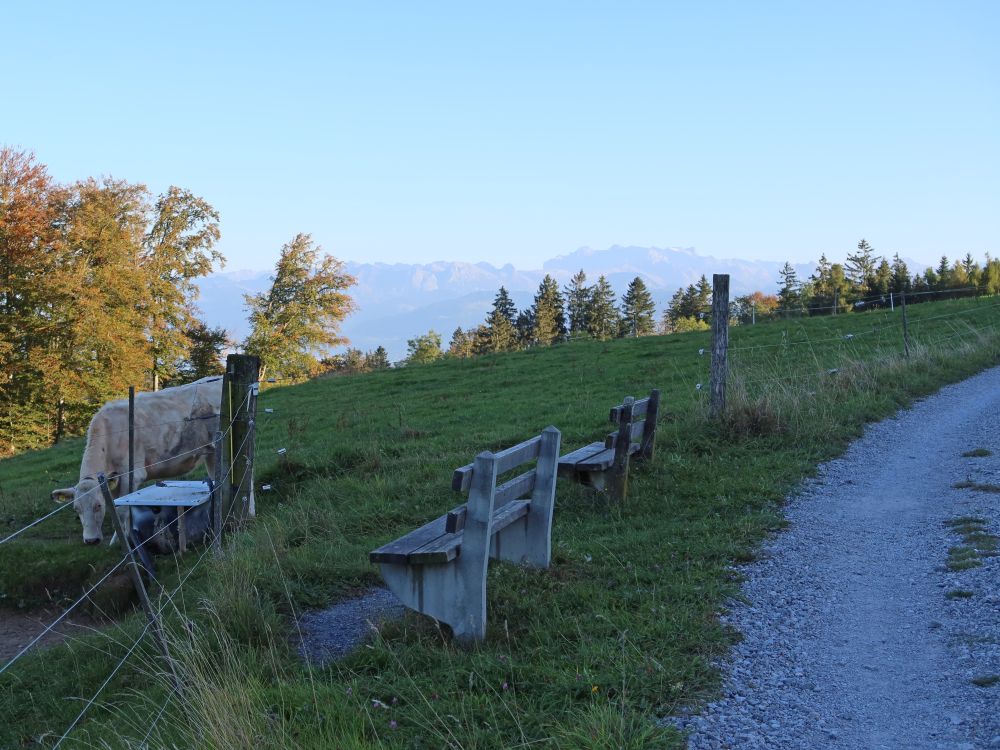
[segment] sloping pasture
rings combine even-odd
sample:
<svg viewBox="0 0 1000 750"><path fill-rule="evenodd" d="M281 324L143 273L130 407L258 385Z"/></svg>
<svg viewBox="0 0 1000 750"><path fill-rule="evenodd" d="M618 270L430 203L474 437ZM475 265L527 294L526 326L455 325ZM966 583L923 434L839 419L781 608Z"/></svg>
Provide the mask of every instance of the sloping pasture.
<svg viewBox="0 0 1000 750"><path fill-rule="evenodd" d="M175 655L188 679L184 695L173 697L152 643L142 642L62 747L182 747L599 748L680 747L681 737L655 720L710 695L718 680L712 665L734 638L716 619L765 533L782 528L781 500L818 462L839 452L864 426L922 394L999 361L1000 300L982 299L910 306L911 357L904 358L899 309L738 327L731 331L730 410L719 424L706 419L709 335L701 333L608 342L578 341L534 350L270 388L260 395L257 484L273 488L258 494L258 519L247 531L230 537L226 556L218 562L196 550L164 576L164 592L180 591L167 608ZM366 553L458 504L449 488L451 471L481 451L513 444L553 423L562 431L563 453L605 434L608 407L627 395L642 396L655 386L663 391L656 459L632 472L628 502L620 507L581 487L559 484L550 570L534 571L497 563L489 570L488 641L472 652L456 649L434 623L414 615L385 626L350 657L323 669L303 663L296 653L294 613L349 597L380 581ZM101 630L26 657L0 677L0 746L52 746L141 631L142 617L132 614ZM0 607L54 605L79 593L115 556L83 547L70 510L0 548ZM70 484L83 442L75 442L0 462L0 528L13 530L50 510L49 489Z"/></svg>

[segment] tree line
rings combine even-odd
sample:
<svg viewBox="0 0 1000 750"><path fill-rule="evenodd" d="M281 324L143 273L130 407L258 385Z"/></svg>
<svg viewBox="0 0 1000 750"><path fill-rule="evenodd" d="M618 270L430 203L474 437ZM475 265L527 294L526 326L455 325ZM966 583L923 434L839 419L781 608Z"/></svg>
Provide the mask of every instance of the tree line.
<svg viewBox="0 0 1000 750"><path fill-rule="evenodd" d="M178 384L221 372L223 352L236 346L225 330L208 326L198 318L196 281L225 263L216 245L221 237L218 212L204 199L178 186L154 197L145 185L103 176L60 185L31 153L0 146L0 456L42 447L84 430L97 405L124 395L131 384L145 390ZM323 370L321 356L331 346L342 342L337 327L352 305L345 291L354 281L337 260L320 252L307 235L299 235L283 248L269 291L245 297L252 331L241 347L248 353L260 355L266 367L292 377L305 377Z"/></svg>
<svg viewBox="0 0 1000 750"><path fill-rule="evenodd" d="M991 295L1000 293L1000 259L994 259L987 253L983 266L968 253L960 260L951 261L944 255L936 266L912 275L905 262L897 253L890 259L876 255L868 240L860 239L856 251L846 257L845 263L830 263L825 254L821 256L815 272L806 280L800 281L792 265L786 262L781 270L776 303L768 312L782 314L830 315L883 304L889 295L909 294L912 302L930 301L963 292L970 294Z"/></svg>
<svg viewBox="0 0 1000 750"><path fill-rule="evenodd" d="M443 357L467 358L480 355L516 351L537 346L546 346L582 336L603 340L650 335L656 332L655 305L651 294L641 277L634 277L619 302L607 278L601 274L596 283L589 286L585 272L581 269L562 290L552 275L546 275L540 283L530 306L519 312L505 287L501 286L484 323L470 329L456 328L452 334L448 347L444 349L441 335L433 330L408 341L408 351L404 363L423 363Z"/></svg>

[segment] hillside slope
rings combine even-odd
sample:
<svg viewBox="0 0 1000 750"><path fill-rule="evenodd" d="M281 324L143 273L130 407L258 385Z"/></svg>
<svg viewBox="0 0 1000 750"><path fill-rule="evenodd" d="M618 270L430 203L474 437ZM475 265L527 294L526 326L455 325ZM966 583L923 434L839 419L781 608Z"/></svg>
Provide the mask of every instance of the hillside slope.
<svg viewBox="0 0 1000 750"><path fill-rule="evenodd" d="M259 519L246 533L234 536L222 561L208 560L183 586L171 614L175 653L189 681L184 701L171 700L153 646L143 645L64 746L86 747L100 738L114 747L137 747L154 715L153 746L311 747L486 748L542 743L547 747L680 747L680 735L653 720L709 696L719 683L712 663L733 640L716 616L740 580L734 565L752 559L764 534L781 526L780 501L820 460L838 453L866 422L890 413L908 400L997 361L1000 308L995 298L911 306L912 357L902 358L899 313L877 312L732 329L730 411L719 425L705 418L706 333L601 343L583 341L524 352L272 388L261 395L261 413L258 483L274 488L259 495ZM482 450L511 445L553 423L562 430L564 453L604 434L608 407L628 394L642 396L654 386L664 393L656 460L632 473L628 503L618 508L585 488L559 483L551 569L537 572L501 564L490 567L488 642L472 652L457 651L434 623L414 615L384 627L370 646L321 671L302 664L295 653L291 614L347 597L380 580L366 553L456 505L449 487L451 471ZM142 627L134 615L111 630L36 654L0 677L0 746L16 745L67 726L81 706L66 696L90 696ZM0 487L12 501L4 519L11 528L44 512L54 473L69 470L77 444L0 462ZM84 561L60 556L77 544L71 525L25 539L31 554L0 546L0 585L36 595L26 561L48 558L84 568ZM163 580L171 592L197 558L192 554Z"/></svg>

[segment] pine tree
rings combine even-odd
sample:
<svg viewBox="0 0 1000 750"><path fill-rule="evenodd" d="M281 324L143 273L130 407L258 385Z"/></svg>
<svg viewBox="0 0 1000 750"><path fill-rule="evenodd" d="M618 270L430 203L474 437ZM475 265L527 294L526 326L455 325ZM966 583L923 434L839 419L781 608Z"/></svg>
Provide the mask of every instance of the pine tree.
<svg viewBox="0 0 1000 750"><path fill-rule="evenodd" d="M494 301L493 308L487 318L483 337L477 343L477 353L507 352L516 349L518 340L516 322L517 311L505 288L501 287Z"/></svg>
<svg viewBox="0 0 1000 750"><path fill-rule="evenodd" d="M460 326L453 332L447 353L449 357L468 358L473 356L475 350L476 338L476 334L474 330L464 331Z"/></svg>
<svg viewBox="0 0 1000 750"><path fill-rule="evenodd" d="M801 303L800 286L795 268L787 261L779 272L780 279L779 284L778 298L780 303L781 311L785 313L798 310Z"/></svg>
<svg viewBox="0 0 1000 750"><path fill-rule="evenodd" d="M318 355L329 347L347 342L339 333L340 323L355 307L346 291L356 280L344 271L343 263L314 247L310 235L300 234L282 248L270 289L255 295L244 295L252 330L244 344L245 353L259 356L262 362L261 377L268 371L279 372L284 378L301 379L316 373L319 369Z"/></svg>
<svg viewBox="0 0 1000 750"><path fill-rule="evenodd" d="M952 274L949 259L943 254L936 270L937 283L933 288L941 290L946 290L952 286Z"/></svg>
<svg viewBox="0 0 1000 750"><path fill-rule="evenodd" d="M564 301L557 283L554 278L547 274L540 284L531 309L532 317L532 338L534 342L543 345L550 345L564 339L567 333L566 318L564 310Z"/></svg>
<svg viewBox="0 0 1000 750"><path fill-rule="evenodd" d="M637 276L630 283L622 300L622 318L624 322L625 336L636 337L653 334L655 327L655 304L652 297L642 279Z"/></svg>
<svg viewBox="0 0 1000 750"><path fill-rule="evenodd" d="M871 293L875 270L880 259L874 255L872 247L863 237L857 245L857 252L846 257L846 275L853 285L857 294L864 296Z"/></svg>
<svg viewBox="0 0 1000 750"><path fill-rule="evenodd" d="M898 254L894 254L892 265L892 278L891 291L898 293L909 291L912 284L908 268L905 262Z"/></svg>
<svg viewBox="0 0 1000 750"><path fill-rule="evenodd" d="M568 318L568 327L570 335L585 333L588 329L587 312L591 295L591 290L586 283L586 275L582 269L573 276L565 289L565 295Z"/></svg>
<svg viewBox="0 0 1000 750"><path fill-rule="evenodd" d="M389 369L391 365L387 351L381 344L374 351L366 353L365 358L365 368L370 371L375 371Z"/></svg>
<svg viewBox="0 0 1000 750"><path fill-rule="evenodd" d="M619 315L615 302L615 295L605 276L601 275L593 289L586 312L587 331L594 339L605 340L615 337L619 329Z"/></svg>

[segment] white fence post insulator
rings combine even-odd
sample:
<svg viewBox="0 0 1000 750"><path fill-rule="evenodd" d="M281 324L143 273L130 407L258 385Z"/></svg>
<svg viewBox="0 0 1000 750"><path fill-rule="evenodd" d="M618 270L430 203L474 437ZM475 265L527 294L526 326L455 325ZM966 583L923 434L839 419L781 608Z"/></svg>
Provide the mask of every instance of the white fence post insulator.
<svg viewBox="0 0 1000 750"><path fill-rule="evenodd" d="M712 353L710 387L710 413L713 418L718 418L725 409L726 391L729 312L729 283L730 279L728 274L713 274L712 324Z"/></svg>
<svg viewBox="0 0 1000 750"><path fill-rule="evenodd" d="M285 455L288 449L284 448L280 448L276 450L277 455Z"/></svg>
<svg viewBox="0 0 1000 750"><path fill-rule="evenodd" d="M274 413L274 409L272 408L265 408L264 411L266 414L270 414Z"/></svg>

